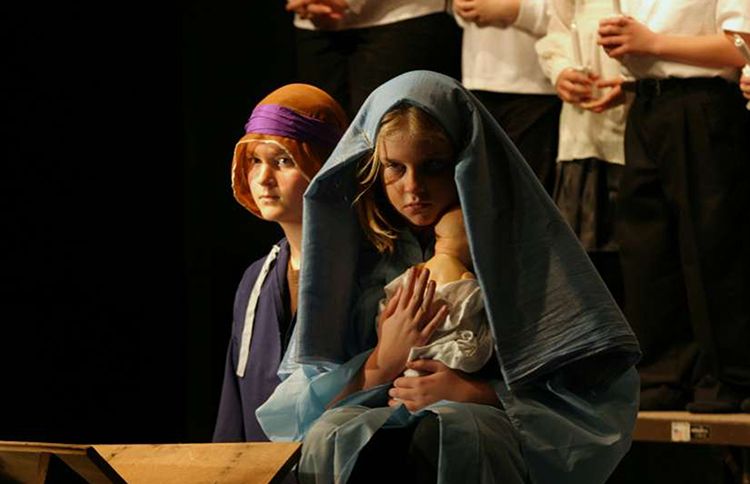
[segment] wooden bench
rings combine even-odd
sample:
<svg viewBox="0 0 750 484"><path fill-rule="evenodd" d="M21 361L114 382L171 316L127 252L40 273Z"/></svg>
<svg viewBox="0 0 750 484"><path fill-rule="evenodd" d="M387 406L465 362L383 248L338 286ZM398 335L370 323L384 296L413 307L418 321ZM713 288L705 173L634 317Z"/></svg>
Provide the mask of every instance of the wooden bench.
<svg viewBox="0 0 750 484"><path fill-rule="evenodd" d="M151 484L206 483L211 482L265 484L280 482L300 457L301 443L255 443L88 445L0 441L0 482L42 483L53 478L50 463L50 459L57 459L89 483L98 484Z"/></svg>
<svg viewBox="0 0 750 484"><path fill-rule="evenodd" d="M632 439L637 442L652 442L726 446L740 449L741 457L740 470L742 484L750 484L750 414L697 414L686 412L676 412L651 411L647 412L639 412Z"/></svg>

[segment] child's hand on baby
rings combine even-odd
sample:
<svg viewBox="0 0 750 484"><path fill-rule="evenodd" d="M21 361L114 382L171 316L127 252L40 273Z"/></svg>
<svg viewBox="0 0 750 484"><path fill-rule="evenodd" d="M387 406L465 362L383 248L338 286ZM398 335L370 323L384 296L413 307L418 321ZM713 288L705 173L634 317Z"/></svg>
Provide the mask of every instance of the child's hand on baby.
<svg viewBox="0 0 750 484"><path fill-rule="evenodd" d="M498 399L493 388L480 378L475 378L464 372L450 368L440 361L431 359L421 359L407 363L408 368L418 371L423 376L413 377L401 377L395 380L392 387L389 391L389 406L394 407L403 404L409 411L414 412L422 409L427 406L442 400L479 403L490 405L499 405Z"/></svg>
<svg viewBox="0 0 750 484"><path fill-rule="evenodd" d="M378 323L378 343L375 349L377 364L380 370L395 378L403 371L411 347L425 345L435 330L445 319L448 313L447 308L444 304L433 304L433 298L435 291L435 283L429 280L429 270L421 270L412 267L407 277L407 282L405 286L399 287L380 316Z"/></svg>

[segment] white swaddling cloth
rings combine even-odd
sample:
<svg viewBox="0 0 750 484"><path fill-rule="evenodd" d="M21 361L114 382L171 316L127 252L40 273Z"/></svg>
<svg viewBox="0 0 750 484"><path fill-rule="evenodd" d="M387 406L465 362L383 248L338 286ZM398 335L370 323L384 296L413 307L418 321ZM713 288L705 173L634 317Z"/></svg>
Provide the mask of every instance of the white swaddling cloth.
<svg viewBox="0 0 750 484"><path fill-rule="evenodd" d="M441 362L450 368L472 373L482 368L492 355L493 341L490 331L481 290L476 279L463 279L436 286L433 302L443 302L447 304L449 312L443 323L433 333L428 344L411 348L407 361L421 359L433 359ZM400 284L406 284L406 271L385 286L385 298L380 302L378 315L384 310L386 303L393 295ZM418 372L407 369L404 376L419 376Z"/></svg>

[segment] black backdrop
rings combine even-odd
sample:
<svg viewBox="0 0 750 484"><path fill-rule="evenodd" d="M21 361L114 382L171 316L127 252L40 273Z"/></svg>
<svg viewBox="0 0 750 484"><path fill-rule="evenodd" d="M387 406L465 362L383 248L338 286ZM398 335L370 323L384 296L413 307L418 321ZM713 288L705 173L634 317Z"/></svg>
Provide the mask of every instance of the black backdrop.
<svg viewBox="0 0 750 484"><path fill-rule="evenodd" d="M232 148L253 105L272 89L294 79L293 30L282 1L197 1L168 5L89 1L46 5L28 2L1 12L3 45L11 49L3 70L3 110L7 115L2 141L2 293L0 319L0 439L85 443L146 442L197 442L210 440L219 395L235 285L246 265L260 256L280 234L277 228L255 219L232 200L229 175Z"/></svg>

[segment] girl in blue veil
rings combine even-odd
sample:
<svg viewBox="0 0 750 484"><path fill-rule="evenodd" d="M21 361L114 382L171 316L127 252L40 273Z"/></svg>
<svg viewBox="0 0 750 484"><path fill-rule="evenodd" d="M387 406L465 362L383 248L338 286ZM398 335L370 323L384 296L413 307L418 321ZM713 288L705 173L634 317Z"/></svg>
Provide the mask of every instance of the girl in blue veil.
<svg viewBox="0 0 750 484"><path fill-rule="evenodd" d="M424 70L397 76L372 93L305 194L303 248L307 258L301 269L298 322L280 370L281 384L256 414L264 432L273 440L304 440L299 469L300 480L315 482L346 482L372 436L394 429L412 427L428 417L438 422L437 482L603 483L628 449L637 410L638 380L634 367L640 355L636 338L577 240L513 144L480 103L454 79ZM414 274L407 290L377 319L377 309L386 282L430 257L430 226L447 206L457 200L464 214L474 272L482 289L495 347L495 357L481 378L436 366L429 360L409 365L428 374L406 382L399 376L407 363L391 368L393 349L426 335L445 312L432 302L427 273ZM389 148L385 119L416 108L437 124L445 139L422 140L411 134ZM394 191L388 184L394 168L411 180L412 187ZM387 327L402 329L407 319L414 330L399 343ZM414 399L407 389L427 385L433 382L429 398ZM368 191L366 171L380 158ZM359 218L368 202L379 211ZM367 220L382 220L374 231ZM407 200L409 190L420 193Z"/></svg>

